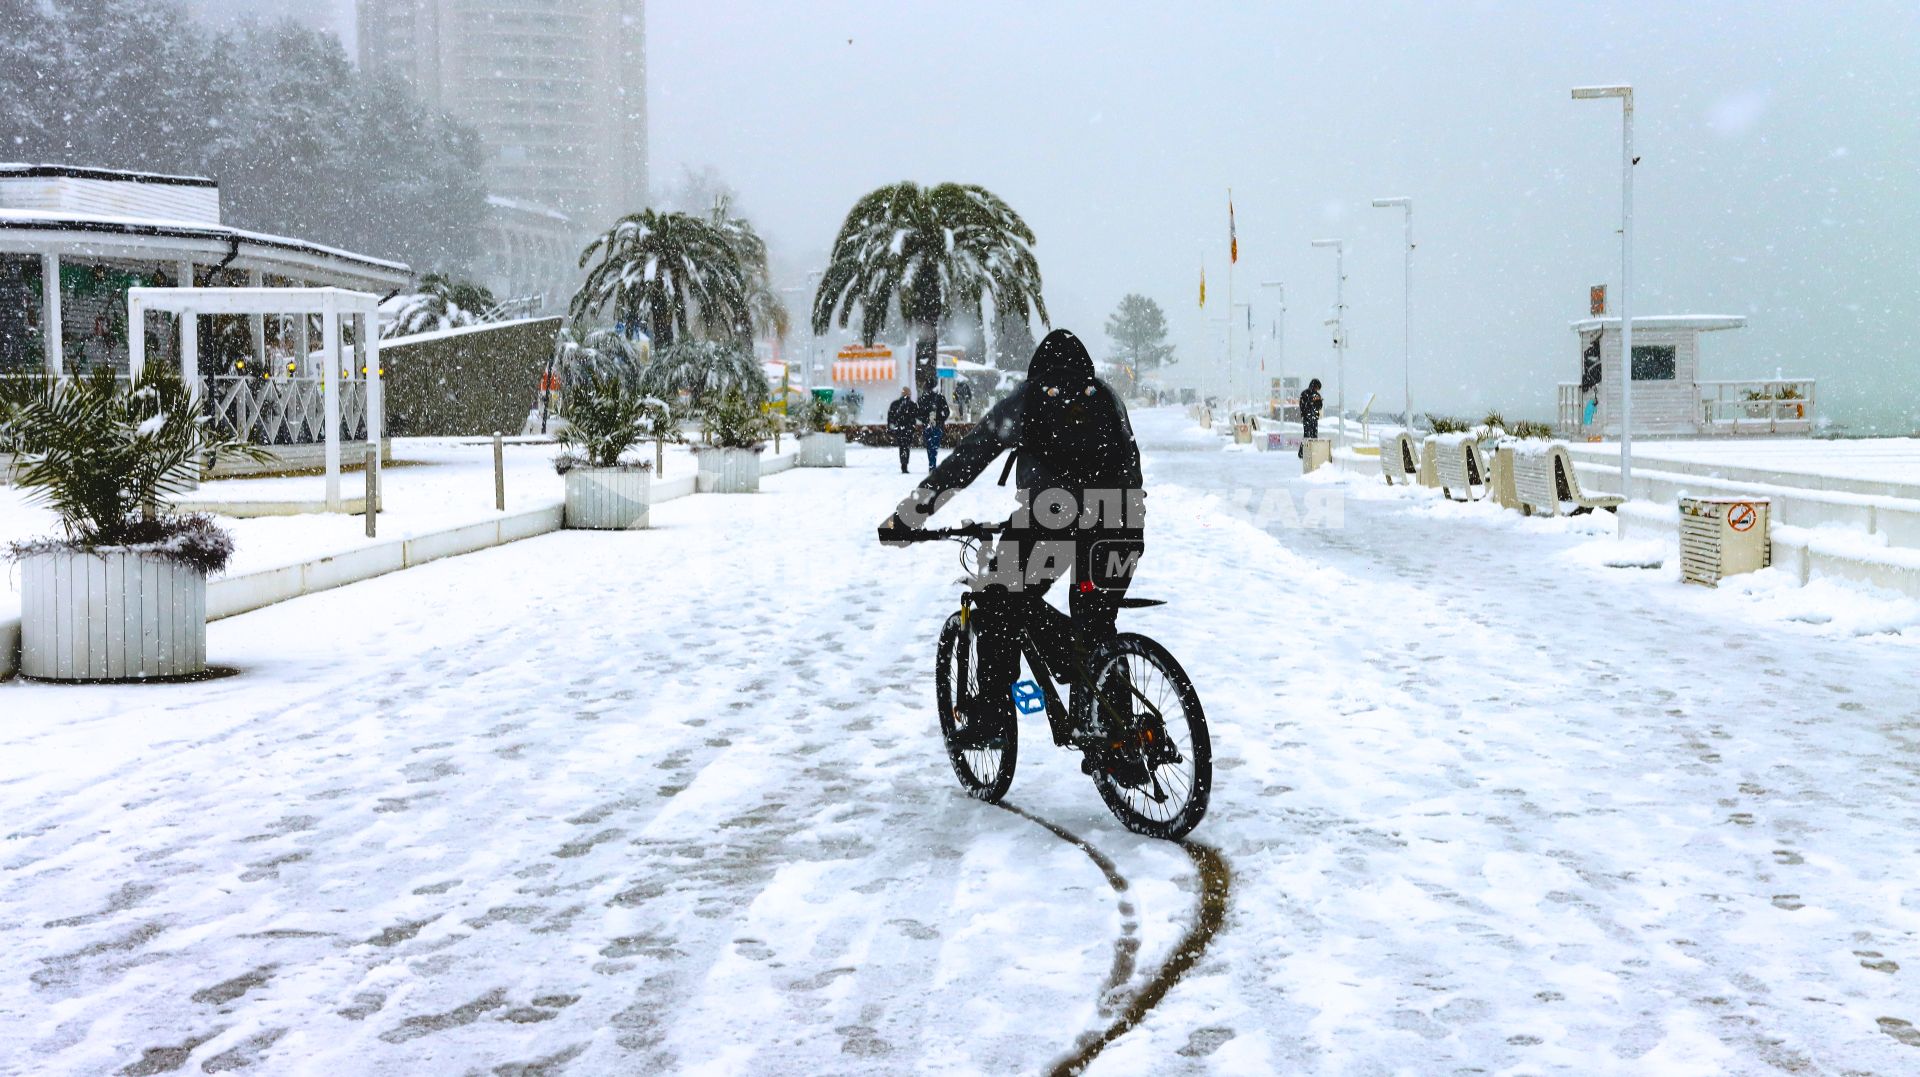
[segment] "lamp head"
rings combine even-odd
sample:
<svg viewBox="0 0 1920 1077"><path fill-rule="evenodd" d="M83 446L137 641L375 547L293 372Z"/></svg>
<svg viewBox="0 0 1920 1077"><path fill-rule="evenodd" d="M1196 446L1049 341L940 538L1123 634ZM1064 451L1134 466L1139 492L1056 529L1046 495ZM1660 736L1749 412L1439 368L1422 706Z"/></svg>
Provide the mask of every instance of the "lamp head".
<svg viewBox="0 0 1920 1077"><path fill-rule="evenodd" d="M1377 198L1372 200L1371 205L1377 208L1411 207L1412 198L1404 196L1397 197Z"/></svg>
<svg viewBox="0 0 1920 1077"><path fill-rule="evenodd" d="M1310 246L1318 248L1330 247L1338 249L1343 248L1344 244L1344 239L1318 239L1310 241Z"/></svg>
<svg viewBox="0 0 1920 1077"><path fill-rule="evenodd" d="M1628 85L1611 85L1609 86L1596 86L1576 87L1571 90L1573 99L1590 99L1616 97L1632 98L1632 87Z"/></svg>

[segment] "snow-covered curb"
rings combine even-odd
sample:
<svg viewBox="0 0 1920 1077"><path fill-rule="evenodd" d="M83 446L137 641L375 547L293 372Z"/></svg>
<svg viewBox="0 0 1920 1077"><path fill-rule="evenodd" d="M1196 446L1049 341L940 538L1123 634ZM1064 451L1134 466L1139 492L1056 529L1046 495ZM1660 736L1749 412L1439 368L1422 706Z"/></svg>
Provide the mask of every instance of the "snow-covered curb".
<svg viewBox="0 0 1920 1077"><path fill-rule="evenodd" d="M212 621L262 608L272 604L361 581L447 557L468 553L560 530L563 519L562 502L556 501L536 508L442 530L423 533L279 566L208 581L207 620ZM0 619L0 678L14 673L19 666L20 620L17 615ZM651 501L655 504L694 494L695 475L654 482ZM798 453L790 452L762 460L762 474L774 474L794 468Z"/></svg>

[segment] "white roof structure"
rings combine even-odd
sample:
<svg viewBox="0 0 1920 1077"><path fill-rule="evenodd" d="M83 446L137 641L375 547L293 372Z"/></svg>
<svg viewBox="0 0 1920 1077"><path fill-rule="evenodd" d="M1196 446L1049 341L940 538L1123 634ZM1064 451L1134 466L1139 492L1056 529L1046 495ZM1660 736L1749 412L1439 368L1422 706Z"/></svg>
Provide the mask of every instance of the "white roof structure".
<svg viewBox="0 0 1920 1077"><path fill-rule="evenodd" d="M1742 328L1747 324L1746 316L1707 314L1685 314L1681 315L1637 316L1633 318L1634 330L1684 330L1709 331ZM1580 333L1604 330L1619 331L1620 319L1616 317L1591 317L1571 322L1571 329Z"/></svg>
<svg viewBox="0 0 1920 1077"><path fill-rule="evenodd" d="M145 362L148 310L177 313L182 378L198 396L198 317L206 315L318 314L321 318L323 344L318 375L322 390L325 439L325 501L330 512L343 510L340 482L341 452L341 382L358 380L364 387L367 443L376 458L384 431L378 325L379 296L329 287L311 288L193 287L168 288L132 287L128 289L129 375L137 380ZM362 354L357 361L364 374L355 380L353 362L344 363L342 318L357 319L354 348ZM368 504L363 511L374 512L377 506Z"/></svg>

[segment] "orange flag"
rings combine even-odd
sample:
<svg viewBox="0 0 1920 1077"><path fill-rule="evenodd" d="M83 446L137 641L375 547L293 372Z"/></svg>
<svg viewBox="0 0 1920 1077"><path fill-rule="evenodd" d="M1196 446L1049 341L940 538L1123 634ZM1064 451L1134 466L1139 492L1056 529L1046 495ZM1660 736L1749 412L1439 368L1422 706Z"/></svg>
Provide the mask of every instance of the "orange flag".
<svg viewBox="0 0 1920 1077"><path fill-rule="evenodd" d="M1230 241L1230 263L1237 263L1237 232L1235 224L1234 212L1230 189L1229 192L1229 219Z"/></svg>
<svg viewBox="0 0 1920 1077"><path fill-rule="evenodd" d="M1204 265L1200 268L1199 289L1199 307L1204 308L1206 300L1206 285L1204 269Z"/></svg>

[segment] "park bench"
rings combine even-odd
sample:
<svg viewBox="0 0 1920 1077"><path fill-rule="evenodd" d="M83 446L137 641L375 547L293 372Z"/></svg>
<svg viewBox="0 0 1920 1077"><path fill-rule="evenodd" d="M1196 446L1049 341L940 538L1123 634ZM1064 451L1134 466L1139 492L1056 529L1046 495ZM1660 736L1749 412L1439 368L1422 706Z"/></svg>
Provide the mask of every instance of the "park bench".
<svg viewBox="0 0 1920 1077"><path fill-rule="evenodd" d="M1389 438L1383 438L1380 445L1381 470L1388 484L1393 485L1396 481L1410 484L1414 482L1419 469L1418 452L1411 437L1404 431Z"/></svg>
<svg viewBox="0 0 1920 1077"><path fill-rule="evenodd" d="M1581 491L1573 463L1563 443L1522 442L1513 448L1513 477L1516 495L1523 512L1529 515L1542 510L1549 516L1558 516L1565 505L1571 505L1568 515L1578 515L1602 508L1615 513L1625 498L1610 495L1590 496Z"/></svg>
<svg viewBox="0 0 1920 1077"><path fill-rule="evenodd" d="M1435 477L1445 496L1452 499L1452 489L1462 489L1465 500L1476 500L1472 489L1479 485L1484 493L1488 483L1488 470L1475 439L1469 434L1450 434L1440 436L1434 440L1435 458Z"/></svg>

